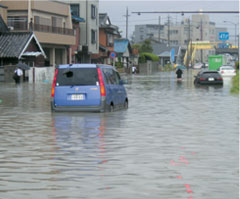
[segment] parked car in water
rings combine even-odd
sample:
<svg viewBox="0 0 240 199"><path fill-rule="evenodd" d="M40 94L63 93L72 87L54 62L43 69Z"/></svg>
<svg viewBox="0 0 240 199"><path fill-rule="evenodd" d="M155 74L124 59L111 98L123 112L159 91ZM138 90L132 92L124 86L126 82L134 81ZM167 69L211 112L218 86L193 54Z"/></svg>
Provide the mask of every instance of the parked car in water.
<svg viewBox="0 0 240 199"><path fill-rule="evenodd" d="M235 76L236 75L236 71L232 66L224 65L222 66L218 69L219 73L223 76Z"/></svg>
<svg viewBox="0 0 240 199"><path fill-rule="evenodd" d="M119 74L115 68L111 66L107 65L85 64L72 64L68 65L59 65L56 69L52 87L51 100L51 107L53 111L92 111L99 112L112 111L123 108L128 108L128 99L127 94L122 81Z"/></svg>
<svg viewBox="0 0 240 199"><path fill-rule="evenodd" d="M193 69L200 69L205 65L202 63L197 63L193 65Z"/></svg>
<svg viewBox="0 0 240 199"><path fill-rule="evenodd" d="M223 85L223 80L222 76L217 72L219 71L215 71L205 70L206 71L201 71L196 75L198 76L195 76L194 84L197 85Z"/></svg>

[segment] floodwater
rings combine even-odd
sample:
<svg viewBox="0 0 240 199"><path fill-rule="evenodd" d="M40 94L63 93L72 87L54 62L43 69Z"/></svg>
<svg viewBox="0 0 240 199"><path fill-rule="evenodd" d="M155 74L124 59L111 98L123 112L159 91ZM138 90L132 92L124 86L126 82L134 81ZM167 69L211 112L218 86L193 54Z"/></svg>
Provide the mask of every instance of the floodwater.
<svg viewBox="0 0 240 199"><path fill-rule="evenodd" d="M173 72L164 72L153 75L137 75L126 77L129 82L126 86L129 98L129 109L110 113L50 113L50 97L51 83L40 83L35 85L26 83L17 86L13 84L0 84L0 199L40 199L44 198L55 199L102 199L160 199L237 199L239 187L238 181L239 177L239 103L238 95L230 94L231 78L225 78L223 87L200 87L196 88L193 84L193 76L191 70L189 74L185 73L183 83L177 83Z"/></svg>

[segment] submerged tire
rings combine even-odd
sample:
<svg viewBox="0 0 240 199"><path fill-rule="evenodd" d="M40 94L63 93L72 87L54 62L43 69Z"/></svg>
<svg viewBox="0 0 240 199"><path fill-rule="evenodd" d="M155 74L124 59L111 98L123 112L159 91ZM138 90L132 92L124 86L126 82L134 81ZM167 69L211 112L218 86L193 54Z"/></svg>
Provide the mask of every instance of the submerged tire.
<svg viewBox="0 0 240 199"><path fill-rule="evenodd" d="M112 103L109 108L109 112L113 112L114 110L114 105Z"/></svg>
<svg viewBox="0 0 240 199"><path fill-rule="evenodd" d="M127 99L124 103L124 109L128 109L128 102Z"/></svg>

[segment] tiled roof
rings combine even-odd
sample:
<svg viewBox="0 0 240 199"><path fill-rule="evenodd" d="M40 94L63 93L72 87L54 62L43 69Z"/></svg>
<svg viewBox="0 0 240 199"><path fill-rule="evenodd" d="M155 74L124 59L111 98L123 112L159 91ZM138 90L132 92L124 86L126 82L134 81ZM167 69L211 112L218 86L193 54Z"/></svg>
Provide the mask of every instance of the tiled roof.
<svg viewBox="0 0 240 199"><path fill-rule="evenodd" d="M0 33L0 57L3 58L18 58L22 52L28 41L32 35L32 33L17 33L10 32L6 33Z"/></svg>

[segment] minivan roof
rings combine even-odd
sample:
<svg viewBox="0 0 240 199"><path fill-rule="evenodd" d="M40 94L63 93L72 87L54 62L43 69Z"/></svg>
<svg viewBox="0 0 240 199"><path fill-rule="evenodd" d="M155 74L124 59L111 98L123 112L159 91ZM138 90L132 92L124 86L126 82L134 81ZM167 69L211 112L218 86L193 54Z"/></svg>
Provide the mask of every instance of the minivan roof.
<svg viewBox="0 0 240 199"><path fill-rule="evenodd" d="M60 69L75 68L93 68L102 67L100 68L104 67L109 68L114 68L114 67L110 65L96 64L67 64L63 65L60 65L56 67Z"/></svg>

